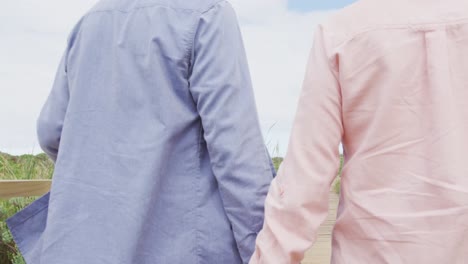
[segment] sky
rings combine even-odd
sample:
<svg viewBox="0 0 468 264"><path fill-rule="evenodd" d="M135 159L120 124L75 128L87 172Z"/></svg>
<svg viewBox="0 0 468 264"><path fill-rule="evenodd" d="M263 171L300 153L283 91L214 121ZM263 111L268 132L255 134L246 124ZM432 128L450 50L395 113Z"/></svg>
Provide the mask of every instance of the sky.
<svg viewBox="0 0 468 264"><path fill-rule="evenodd" d="M66 39L73 26L88 9L95 4L96 0L20 0L3 2L0 11L0 151L15 154L39 153L40 149L37 142L35 128L37 117L52 85L59 60L65 48ZM353 1L347 0L230 0L236 10L244 38L262 128L267 146L273 155L283 155L287 149L289 135L304 75L308 54L313 42L313 34L317 24L325 20L338 9Z"/></svg>

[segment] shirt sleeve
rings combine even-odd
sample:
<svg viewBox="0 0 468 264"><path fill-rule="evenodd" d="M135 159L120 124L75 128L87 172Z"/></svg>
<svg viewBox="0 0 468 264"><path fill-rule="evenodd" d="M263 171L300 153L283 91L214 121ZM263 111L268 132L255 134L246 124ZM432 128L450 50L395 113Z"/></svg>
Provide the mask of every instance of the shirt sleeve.
<svg viewBox="0 0 468 264"><path fill-rule="evenodd" d="M305 79L294 123L288 150L285 159L272 183L266 200L265 211L265 224L257 239L256 250L250 263L257 264L285 263L289 264L298 263L304 258L305 251L315 242L318 228L325 220L328 214L328 202L331 185L339 170L339 146L343 133L341 102L341 95L336 64L332 57L328 55L327 42L321 26L316 31Z"/></svg>
<svg viewBox="0 0 468 264"><path fill-rule="evenodd" d="M263 224L264 214L264 203L273 174L270 161L260 129L251 81L241 35L233 8L227 2L223 1L201 15L195 35L191 74L189 79L191 92L198 109L202 124L213 171L216 178L226 214L230 222L240 255L244 264L248 262L254 250L256 237Z"/></svg>
<svg viewBox="0 0 468 264"><path fill-rule="evenodd" d="M67 74L66 63L66 52L61 60L52 89L41 112L37 121L37 132L39 143L43 151L54 161L56 161L59 149L60 141L64 119L67 109L69 98L69 91Z"/></svg>

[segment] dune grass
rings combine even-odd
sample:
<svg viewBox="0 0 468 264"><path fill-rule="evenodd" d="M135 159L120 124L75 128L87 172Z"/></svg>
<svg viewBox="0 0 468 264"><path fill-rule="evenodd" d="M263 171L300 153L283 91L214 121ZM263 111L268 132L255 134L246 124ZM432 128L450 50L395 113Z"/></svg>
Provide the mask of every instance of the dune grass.
<svg viewBox="0 0 468 264"><path fill-rule="evenodd" d="M51 179L53 172L53 162L48 158L46 154L13 156L5 153L0 153L0 180L22 180L45 179Z"/></svg>
<svg viewBox="0 0 468 264"><path fill-rule="evenodd" d="M53 163L45 154L35 155L28 155L14 156L0 152L0 180L23 180L46 179L51 179L53 172ZM6 225L6 219L7 219L34 201L38 197L27 197L23 198L15 198L7 200L0 200L0 264L25 264L24 260L18 250Z"/></svg>

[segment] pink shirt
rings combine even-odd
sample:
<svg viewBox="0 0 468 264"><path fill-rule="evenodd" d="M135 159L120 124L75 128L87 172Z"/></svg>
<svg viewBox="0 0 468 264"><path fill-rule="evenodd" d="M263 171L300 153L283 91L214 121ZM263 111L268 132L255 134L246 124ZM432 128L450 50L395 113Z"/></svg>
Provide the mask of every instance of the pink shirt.
<svg viewBox="0 0 468 264"><path fill-rule="evenodd" d="M341 196L336 225L333 234L332 264L464 264L468 262L468 1L464 0L363 0L338 13L327 23L316 30L315 39L286 158L271 186L266 202L266 217L264 226L257 240L256 251L250 263L275 264L299 263L304 258L304 253L316 240L317 230L327 216L329 189L338 171L339 159L338 144L343 143L346 161L342 178Z"/></svg>

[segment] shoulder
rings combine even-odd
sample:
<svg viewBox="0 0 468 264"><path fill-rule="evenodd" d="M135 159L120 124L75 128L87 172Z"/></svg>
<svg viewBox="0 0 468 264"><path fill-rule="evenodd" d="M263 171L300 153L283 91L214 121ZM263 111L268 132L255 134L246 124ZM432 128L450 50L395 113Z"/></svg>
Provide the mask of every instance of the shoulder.
<svg viewBox="0 0 468 264"><path fill-rule="evenodd" d="M384 9L378 2L382 3L382 1L366 0L360 0L332 14L328 20L327 20L319 26L321 30L323 30L324 34L330 38L331 46L337 46L359 34L380 26L381 25L385 24L384 14L382 13Z"/></svg>

